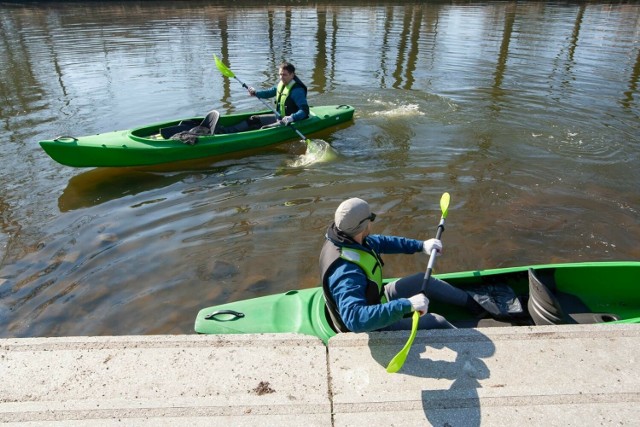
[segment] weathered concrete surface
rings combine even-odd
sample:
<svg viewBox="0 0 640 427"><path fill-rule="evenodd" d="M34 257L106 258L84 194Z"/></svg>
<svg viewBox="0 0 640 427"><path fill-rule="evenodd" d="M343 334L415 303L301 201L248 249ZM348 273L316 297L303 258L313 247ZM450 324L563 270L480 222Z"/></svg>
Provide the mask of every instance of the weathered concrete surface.
<svg viewBox="0 0 640 427"><path fill-rule="evenodd" d="M0 340L0 422L11 425L172 426L399 426L494 426L517 425L562 426L638 425L640 421L640 375L637 368L640 351L640 327L636 325L595 325L589 326L536 327L419 331L404 368L398 374L386 374L386 365L405 343L409 332L340 335L330 340L328 349L316 338L292 335L159 336L45 338Z"/></svg>
<svg viewBox="0 0 640 427"><path fill-rule="evenodd" d="M638 365L640 350L640 328L636 325L592 325L583 326L499 328L419 331L406 363L398 374L388 374L385 369L388 362L402 347L408 337L407 333L384 333L337 336L329 342L329 366L335 426L372 425L502 426L509 425L570 426L615 425L638 425L640 421L640 375Z"/></svg>
<svg viewBox="0 0 640 427"><path fill-rule="evenodd" d="M327 380L326 347L316 338L292 335L252 336L190 336L143 336L10 339L0 340L0 423L28 423L32 425L161 425L252 426L259 425L298 426L302 425L325 426L332 424Z"/></svg>

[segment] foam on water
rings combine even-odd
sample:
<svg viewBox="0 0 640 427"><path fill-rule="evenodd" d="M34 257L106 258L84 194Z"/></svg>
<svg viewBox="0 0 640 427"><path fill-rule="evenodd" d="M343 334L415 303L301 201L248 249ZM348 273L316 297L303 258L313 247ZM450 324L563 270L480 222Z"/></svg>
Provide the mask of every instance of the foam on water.
<svg viewBox="0 0 640 427"><path fill-rule="evenodd" d="M418 104L411 103L409 104L399 104L387 101L373 101L373 102L381 105L386 109L377 111L372 114L375 116L398 117L407 116L421 116L425 114L420 109Z"/></svg>
<svg viewBox="0 0 640 427"><path fill-rule="evenodd" d="M333 147L323 140L316 139L314 140L308 140L306 152L302 155L298 156L295 160L291 161L289 165L291 167L304 167L312 164L324 162L330 162L338 158L339 154Z"/></svg>

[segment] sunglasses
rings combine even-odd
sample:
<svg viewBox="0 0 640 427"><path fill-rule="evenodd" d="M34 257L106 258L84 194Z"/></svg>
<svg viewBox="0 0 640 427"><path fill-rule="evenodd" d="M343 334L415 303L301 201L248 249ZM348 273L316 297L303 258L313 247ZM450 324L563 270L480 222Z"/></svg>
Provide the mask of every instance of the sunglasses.
<svg viewBox="0 0 640 427"><path fill-rule="evenodd" d="M364 222L368 220L372 221L371 222L375 221L376 215L376 214L372 212L369 216L365 218L358 223L358 226L362 224Z"/></svg>

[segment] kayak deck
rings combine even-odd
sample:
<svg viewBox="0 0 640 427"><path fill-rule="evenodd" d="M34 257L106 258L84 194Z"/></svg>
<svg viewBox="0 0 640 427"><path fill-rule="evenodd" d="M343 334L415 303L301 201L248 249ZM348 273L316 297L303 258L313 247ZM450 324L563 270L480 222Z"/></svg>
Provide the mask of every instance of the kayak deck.
<svg viewBox="0 0 640 427"><path fill-rule="evenodd" d="M326 341L336 334L328 322L325 311L325 302L321 287L299 290L294 290L279 294L255 298L248 300L202 309L196 319L196 332L212 334L261 333L298 333L308 335L317 336Z"/></svg>
<svg viewBox="0 0 640 427"><path fill-rule="evenodd" d="M494 287L507 287L515 293L523 308L523 314L506 317L477 319L462 308L435 301L431 302L429 311L443 315L455 326L463 328L517 326L533 326L538 324L529 311L530 288L529 267L533 270L536 276L547 282L559 300L572 302L591 315L602 313L601 323L640 323L640 262L594 262L588 263L554 264L441 274L435 276L467 291L474 291ZM200 310L195 321L195 331L203 334L276 333L290 332L317 336L326 343L335 333L327 320L322 287L317 287L219 305ZM558 324L571 323L571 319L567 317Z"/></svg>

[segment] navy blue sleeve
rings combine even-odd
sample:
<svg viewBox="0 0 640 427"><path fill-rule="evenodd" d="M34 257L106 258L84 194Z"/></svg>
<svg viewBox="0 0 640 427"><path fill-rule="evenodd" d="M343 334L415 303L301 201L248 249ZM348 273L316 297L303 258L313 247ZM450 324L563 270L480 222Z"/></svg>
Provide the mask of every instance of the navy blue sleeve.
<svg viewBox="0 0 640 427"><path fill-rule="evenodd" d="M256 97L262 99L267 98L271 98L277 95L277 86L273 86L273 87L269 89L256 91Z"/></svg>
<svg viewBox="0 0 640 427"><path fill-rule="evenodd" d="M347 262L337 263L337 268L329 275L328 284L342 320L346 327L353 332L366 332L380 329L396 322L412 311L412 306L408 299L402 298L382 304L367 305L366 294L367 278L363 271L354 264Z"/></svg>
<svg viewBox="0 0 640 427"><path fill-rule="evenodd" d="M408 254L412 254L423 250L423 241L401 237L381 235L371 235L366 238L367 242L372 249L378 253L383 254L397 254L401 253Z"/></svg>
<svg viewBox="0 0 640 427"><path fill-rule="evenodd" d="M291 91L290 96L298 107L298 111L290 116L296 121L302 120L308 118L309 114L309 108L307 100L305 91L301 87L297 87Z"/></svg>

